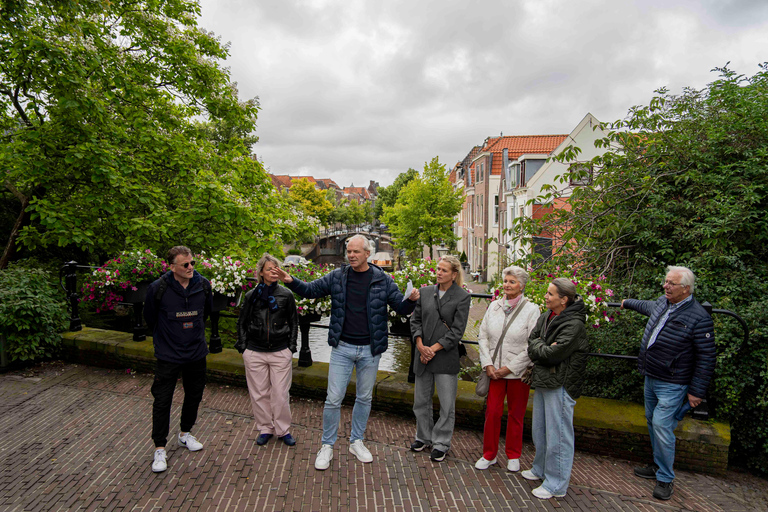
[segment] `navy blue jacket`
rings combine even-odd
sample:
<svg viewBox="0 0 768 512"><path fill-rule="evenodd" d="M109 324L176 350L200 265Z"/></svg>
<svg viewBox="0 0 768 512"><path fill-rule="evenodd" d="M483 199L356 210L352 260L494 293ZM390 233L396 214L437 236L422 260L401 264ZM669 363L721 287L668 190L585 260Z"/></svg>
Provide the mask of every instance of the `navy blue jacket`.
<svg viewBox="0 0 768 512"><path fill-rule="evenodd" d="M688 393L699 398L704 398L715 367L716 353L713 322L711 317L701 305L694 299L681 307L670 315L653 345L648 349L648 340L666 308L669 301L662 295L655 301L628 299L624 300L624 308L636 311L649 317L642 340L638 362L639 371L643 374L666 382L689 385Z"/></svg>
<svg viewBox="0 0 768 512"><path fill-rule="evenodd" d="M212 302L210 293L206 295L203 284L205 280L196 270L186 289L175 279L172 272L169 271L149 286L144 305L144 316L148 325L153 326L153 340L156 359L177 364L197 361L207 356L208 350L205 338L205 322L211 310ZM156 304L155 293L162 280L166 280L168 286L160 301Z"/></svg>
<svg viewBox="0 0 768 512"><path fill-rule="evenodd" d="M369 263L373 273L368 293L367 306L372 355L377 355L386 351L388 347L388 330L387 325L388 317L387 304L400 315L407 315L414 311L417 302L407 300L403 301L403 297L393 279L379 267ZM317 280L307 283L295 278L287 286L301 297L310 298L318 298L330 295L332 301L328 340L329 346L337 347L344 323L345 311L347 274L351 271L351 266L343 265Z"/></svg>

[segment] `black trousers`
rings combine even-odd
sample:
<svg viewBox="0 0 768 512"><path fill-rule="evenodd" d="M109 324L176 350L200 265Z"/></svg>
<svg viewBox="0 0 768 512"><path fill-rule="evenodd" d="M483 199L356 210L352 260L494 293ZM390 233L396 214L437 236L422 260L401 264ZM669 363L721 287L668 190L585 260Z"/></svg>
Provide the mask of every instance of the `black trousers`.
<svg viewBox="0 0 768 512"><path fill-rule="evenodd" d="M154 380L151 391L154 398L152 438L156 447L166 447L170 424L170 415L174 391L180 374L181 375L184 395L180 421L180 431L189 432L196 421L206 382L206 357L197 361L180 364L157 360Z"/></svg>

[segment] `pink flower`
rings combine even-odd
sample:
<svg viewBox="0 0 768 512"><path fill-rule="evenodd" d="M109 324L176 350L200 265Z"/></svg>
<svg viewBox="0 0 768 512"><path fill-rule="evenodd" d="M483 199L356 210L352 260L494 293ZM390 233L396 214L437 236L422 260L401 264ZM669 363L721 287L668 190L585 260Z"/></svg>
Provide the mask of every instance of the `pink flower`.
<svg viewBox="0 0 768 512"><path fill-rule="evenodd" d="M135 286L131 286L132 291L138 291L138 288Z"/></svg>
<svg viewBox="0 0 768 512"><path fill-rule="evenodd" d="M606 295L610 297L614 296L614 293L612 289L606 289Z"/></svg>

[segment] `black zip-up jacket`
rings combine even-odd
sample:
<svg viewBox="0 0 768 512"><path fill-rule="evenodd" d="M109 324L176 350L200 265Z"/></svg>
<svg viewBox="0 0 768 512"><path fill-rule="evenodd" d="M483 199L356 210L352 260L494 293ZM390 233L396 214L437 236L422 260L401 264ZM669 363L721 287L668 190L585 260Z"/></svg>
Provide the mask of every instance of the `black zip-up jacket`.
<svg viewBox="0 0 768 512"><path fill-rule="evenodd" d="M712 318L695 299L684 305L670 315L653 345L648 349L648 341L655 327L666 309L668 302L665 296L661 296L656 301L625 299L623 307L650 317L645 329L641 344L638 360L638 369L643 374L666 382L689 385L688 393L699 398L704 398L709 383L714 372L716 356Z"/></svg>
<svg viewBox="0 0 768 512"><path fill-rule="evenodd" d="M156 358L163 361L180 364L197 361L207 356L208 352L205 336L205 322L211 310L211 294L205 294L204 279L196 270L186 289L174 278L173 272L169 271L149 286L144 305L144 316L148 325L153 326L153 341ZM155 294L161 280L166 280L168 287L157 304Z"/></svg>
<svg viewBox="0 0 768 512"><path fill-rule="evenodd" d="M294 297L292 292L282 286L278 285L272 294L275 298L279 309L274 313L270 311L268 306L254 296L255 289L248 292L245 297L237 323L238 340L235 347L241 354L246 348L257 351L268 352L274 352L288 348L295 353L297 349L298 325L298 314Z"/></svg>

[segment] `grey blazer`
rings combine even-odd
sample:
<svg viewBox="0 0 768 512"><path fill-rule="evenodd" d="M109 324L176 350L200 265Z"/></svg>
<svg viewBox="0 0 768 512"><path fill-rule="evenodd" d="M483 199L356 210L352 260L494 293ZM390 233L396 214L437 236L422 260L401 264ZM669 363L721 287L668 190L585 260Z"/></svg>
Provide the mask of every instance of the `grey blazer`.
<svg viewBox="0 0 768 512"><path fill-rule="evenodd" d="M418 349L415 353L414 360L414 372L418 377L426 371L436 374L458 374L460 367L458 346L466 328L471 302L470 294L454 283L439 300L439 308L443 318L451 327L447 328L440 319L438 311L438 286L422 287L419 299L410 320L410 327L414 342L416 337L421 336L423 345L428 346L438 343L443 346L443 350L438 351L433 359L425 365L420 362Z"/></svg>

